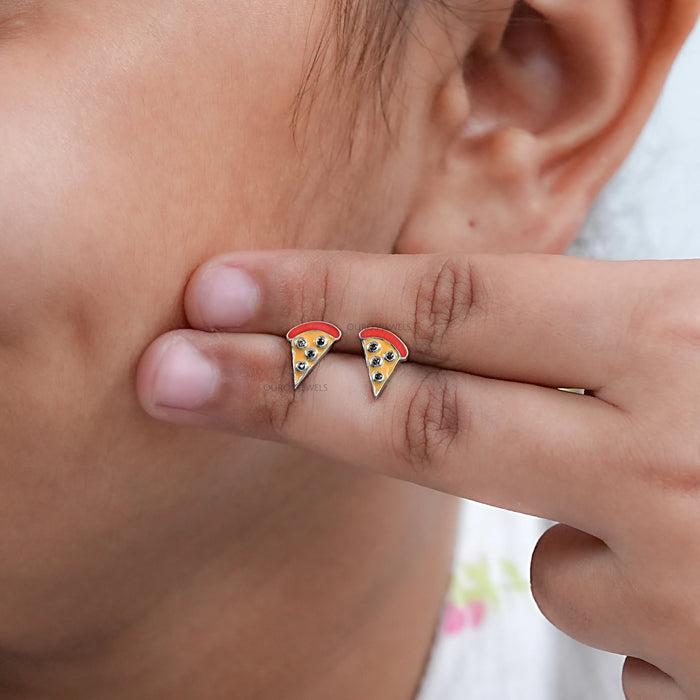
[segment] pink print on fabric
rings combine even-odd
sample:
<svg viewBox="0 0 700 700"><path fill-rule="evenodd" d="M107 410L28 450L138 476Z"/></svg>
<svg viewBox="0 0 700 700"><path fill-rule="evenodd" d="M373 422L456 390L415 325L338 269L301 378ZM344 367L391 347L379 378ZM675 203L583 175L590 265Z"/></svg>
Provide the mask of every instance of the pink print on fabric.
<svg viewBox="0 0 700 700"><path fill-rule="evenodd" d="M485 604L480 601L471 603L465 607L459 607L453 602L448 603L445 613L442 630L444 634L451 635L456 634L467 628L477 628L482 624L486 608Z"/></svg>
<svg viewBox="0 0 700 700"><path fill-rule="evenodd" d="M517 565L512 560L501 559L494 573L491 561L484 557L475 561L462 563L454 571L446 602L441 629L443 635L455 635L468 630L479 628L483 624L489 610L493 610L499 607L503 595L514 592L525 593L530 590L529 581L521 575Z"/></svg>

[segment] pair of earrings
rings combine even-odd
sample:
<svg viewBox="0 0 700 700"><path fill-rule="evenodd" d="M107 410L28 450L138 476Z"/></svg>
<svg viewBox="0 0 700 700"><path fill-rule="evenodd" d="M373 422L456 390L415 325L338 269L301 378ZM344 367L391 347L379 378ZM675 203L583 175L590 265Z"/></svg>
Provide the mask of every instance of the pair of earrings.
<svg viewBox="0 0 700 700"><path fill-rule="evenodd" d="M403 341L391 331L375 327L370 327L362 330L359 335L363 347L366 364L375 399L379 396L400 363L408 358L408 349ZM291 343L295 390L306 377L342 336L341 330L332 324L324 322L308 322L292 328L286 336Z"/></svg>

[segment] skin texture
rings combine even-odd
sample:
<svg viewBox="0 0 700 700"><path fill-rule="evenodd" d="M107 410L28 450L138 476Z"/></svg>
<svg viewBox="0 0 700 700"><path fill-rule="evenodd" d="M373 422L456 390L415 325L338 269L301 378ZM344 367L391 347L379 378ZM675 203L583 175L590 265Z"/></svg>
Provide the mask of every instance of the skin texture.
<svg viewBox="0 0 700 700"><path fill-rule="evenodd" d="M540 13L545 22L512 21L511 7L493 1L473 24L444 24L436 13L420 12L388 99L390 135L372 99L363 98L354 129L337 115L351 112L356 96L322 71L313 103L300 112L297 133L289 127L297 89L324 24L325 2L222 3L148 0L136 4L28 1L0 5L0 299L0 411L0 687L5 698L155 698L224 697L301 698L412 697L421 674L449 573L455 509L450 497L365 471L349 470L315 451L202 428L169 425L145 413L135 391L136 368L146 346L160 334L195 322L185 314L184 283L200 263L224 251L266 248L336 248L377 252L558 252L570 241L592 198L626 154L651 109L674 57L697 14L695 3L626 3L534 2L517 13ZM155 348L146 354L137 377L142 404L159 418L150 401ZM237 406L256 406L260 393L236 398ZM300 280L281 276L291 299Z"/></svg>
<svg viewBox="0 0 700 700"><path fill-rule="evenodd" d="M417 683L448 576L454 514L447 498L376 477L355 478L308 454L248 440L168 427L149 418L138 405L134 389L134 367L145 346L160 332L183 325L183 282L199 263L217 251L263 245L391 249L371 231L397 228L410 183L387 186L394 157L332 160L338 151L346 152L347 125L326 128L324 110L298 125L320 135L300 152L290 126L292 107L306 62L305 41L319 39L323 16L297 0L270 4L190 2L97 3L86 2L3 3L0 54L1 151L0 366L2 381L0 544L0 681L5 697L109 698L138 697L230 697L230 688L276 698L283 683L309 698L325 690L308 686L307 674L321 660L337 669L322 681L339 687L385 682L389 695L405 695ZM404 647L389 655L390 632L409 609L418 611ZM394 660L388 675L380 668L350 682L366 655ZM396 214L380 208L379 201L396 203ZM369 572L360 579L348 577L348 568ZM307 641L297 639L301 628L311 632Z"/></svg>
<svg viewBox="0 0 700 700"><path fill-rule="evenodd" d="M698 698L700 531L697 383L691 370L698 360L698 320L687 310L697 308L698 261L609 263L552 256L388 256L338 252L286 252L231 254L211 263L193 278L187 293L191 325L200 329L223 320L213 280L222 269L247 270L260 289L257 307L234 333L178 332L156 341L145 355L139 376L142 401L152 414L181 424L204 425L306 448L332 459L496 506L561 521L540 539L532 560L532 590L543 613L561 630L587 644L631 657L623 672L627 698ZM311 285L330 278L324 301L331 318L347 318L367 312L381 324L411 314L415 321L403 334L413 360L399 370L379 403L372 397L358 343L344 337L315 372L326 393L271 395L255 390L260 384L284 382L286 342L277 335L293 319L317 311L317 303L301 290L291 296L280 292L281 282L302 277ZM220 372L217 386L206 385L196 404L191 383L187 411L174 389L183 370L171 361L183 342L198 350ZM387 292L379 297L368 281L382 274ZM593 396L557 391L557 386L586 387ZM239 396L253 397L242 411Z"/></svg>

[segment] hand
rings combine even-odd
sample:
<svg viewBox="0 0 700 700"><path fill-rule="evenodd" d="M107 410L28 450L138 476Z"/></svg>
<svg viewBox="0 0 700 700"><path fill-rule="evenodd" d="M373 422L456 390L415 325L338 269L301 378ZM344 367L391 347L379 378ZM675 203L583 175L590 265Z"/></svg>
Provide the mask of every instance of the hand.
<svg viewBox="0 0 700 700"><path fill-rule="evenodd" d="M629 656L623 679L629 700L700 698L700 291L700 261L613 263L544 256L374 256L351 253L283 251L233 254L212 261L195 274L186 291L186 311L193 330L176 331L158 339L143 356L138 375L138 391L145 409L162 420L200 425L299 446L352 466L373 470L470 499L559 521L540 541L533 556L532 586L539 607L556 626L586 644ZM292 370L286 330L309 319L333 322L346 333L306 381L327 391L288 391ZM399 368L379 400L373 399L357 333L367 324L395 329L410 348L410 361ZM556 391L556 387L587 388L592 396Z"/></svg>

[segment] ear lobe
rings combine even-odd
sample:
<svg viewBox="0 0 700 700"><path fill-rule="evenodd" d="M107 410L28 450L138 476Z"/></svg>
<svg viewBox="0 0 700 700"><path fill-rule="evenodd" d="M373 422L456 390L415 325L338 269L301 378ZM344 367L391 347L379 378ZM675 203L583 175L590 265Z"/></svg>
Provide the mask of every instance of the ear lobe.
<svg viewBox="0 0 700 700"><path fill-rule="evenodd" d="M400 252L459 251L524 252L562 252L575 236L595 196L624 160L649 116L676 55L698 17L698 0L589 0L530 0L517 3L498 45L485 50L477 43L464 65L464 80L447 82L443 90L463 90L470 104L460 133L450 141L437 168L427 174L424 189L395 249ZM440 110L460 101L441 95ZM425 241L425 230L439 231L430 241Z"/></svg>

